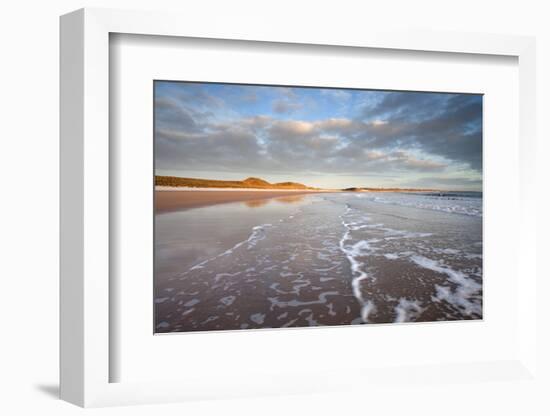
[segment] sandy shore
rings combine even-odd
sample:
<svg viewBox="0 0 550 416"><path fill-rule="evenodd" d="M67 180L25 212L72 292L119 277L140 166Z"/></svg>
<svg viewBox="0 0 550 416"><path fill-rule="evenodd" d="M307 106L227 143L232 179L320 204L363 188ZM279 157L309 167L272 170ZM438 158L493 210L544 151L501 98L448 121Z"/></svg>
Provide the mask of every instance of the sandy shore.
<svg viewBox="0 0 550 416"><path fill-rule="evenodd" d="M272 192L238 191L198 191L164 192L168 198L183 198L185 205L219 203L208 208L166 213L155 217L155 332L172 332L297 327L370 323L419 322L481 319L483 315L482 246L482 219L475 207L481 208L481 198L471 201L398 194L382 196L339 192L324 195L292 192L276 191ZM225 206L220 203L245 197L253 199Z"/></svg>
<svg viewBox="0 0 550 416"><path fill-rule="evenodd" d="M218 190L214 191L207 189L167 190L157 188L155 191L155 209L157 214L187 209L207 206L232 202L241 202L259 200L282 197L327 192L325 191L299 190L244 190L232 189Z"/></svg>

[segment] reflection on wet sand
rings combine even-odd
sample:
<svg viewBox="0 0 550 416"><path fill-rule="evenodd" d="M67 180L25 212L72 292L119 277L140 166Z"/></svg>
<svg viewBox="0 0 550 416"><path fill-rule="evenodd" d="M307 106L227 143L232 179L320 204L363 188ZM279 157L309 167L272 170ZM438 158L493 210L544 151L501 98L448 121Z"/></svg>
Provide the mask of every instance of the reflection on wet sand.
<svg viewBox="0 0 550 416"><path fill-rule="evenodd" d="M270 202L270 200L268 199L258 199L260 200L255 200L247 201L243 202L243 204L250 208L258 208L264 206Z"/></svg>
<svg viewBox="0 0 550 416"><path fill-rule="evenodd" d="M243 204L250 208L257 208L262 207L274 201L283 204L294 204L302 202L304 199L304 195L298 195L294 196L288 196L273 198L252 200L248 201L244 201Z"/></svg>
<svg viewBox="0 0 550 416"><path fill-rule="evenodd" d="M155 214L162 214L196 208L208 207L213 205L243 202L251 202L251 205L245 205L253 208L260 207L267 205L269 200L277 199L282 199L281 203L292 203L299 202L305 197L313 194L326 193L326 192L307 190L233 190L199 190L155 191ZM266 201L265 204L258 201Z"/></svg>
<svg viewBox="0 0 550 416"><path fill-rule="evenodd" d="M292 204L302 202L304 199L304 195L297 195L293 196L288 196L276 198L274 199L278 202L288 204Z"/></svg>

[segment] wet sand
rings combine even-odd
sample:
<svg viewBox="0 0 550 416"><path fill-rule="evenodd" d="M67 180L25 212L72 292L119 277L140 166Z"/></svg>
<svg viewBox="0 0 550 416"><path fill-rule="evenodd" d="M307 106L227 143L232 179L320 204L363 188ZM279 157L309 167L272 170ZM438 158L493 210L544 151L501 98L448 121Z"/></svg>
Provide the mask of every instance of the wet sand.
<svg viewBox="0 0 550 416"><path fill-rule="evenodd" d="M300 195L320 193L325 191L300 190L218 190L214 192L209 190L193 190L176 190L172 191L158 190L155 191L155 209L157 214L207 206L234 202L255 201L259 201L273 198L290 197Z"/></svg>
<svg viewBox="0 0 550 416"><path fill-rule="evenodd" d="M241 191L254 199L224 204L218 203L198 209L183 209L156 216L155 243L155 318L157 333L380 323L467 320L482 319L482 218L477 203L454 200L411 195L379 195L340 193L306 195L293 192L282 197L269 192ZM188 191L181 194L217 194L221 192L239 195L240 191Z"/></svg>

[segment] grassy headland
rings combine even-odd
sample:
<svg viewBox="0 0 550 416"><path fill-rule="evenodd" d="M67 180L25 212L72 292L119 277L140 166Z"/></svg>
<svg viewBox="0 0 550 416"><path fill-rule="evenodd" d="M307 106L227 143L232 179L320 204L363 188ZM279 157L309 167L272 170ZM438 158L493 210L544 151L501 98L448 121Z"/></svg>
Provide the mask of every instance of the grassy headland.
<svg viewBox="0 0 550 416"><path fill-rule="evenodd" d="M189 178L157 175L155 178L155 185L160 187L183 188L210 188L233 189L241 189L284 190L324 191L339 192L337 191L346 192L440 192L440 190L434 189L412 188L353 187L341 189L327 189L310 187L301 183L293 182L287 182L271 183L263 179L255 177L250 177L243 180L221 180L209 179Z"/></svg>
<svg viewBox="0 0 550 416"><path fill-rule="evenodd" d="M250 177L241 181L216 180L210 179L184 178L169 176L155 176L155 186L179 187L202 188L223 188L264 189L290 189L315 190L316 188L309 187L303 184L292 182L270 183L260 178Z"/></svg>

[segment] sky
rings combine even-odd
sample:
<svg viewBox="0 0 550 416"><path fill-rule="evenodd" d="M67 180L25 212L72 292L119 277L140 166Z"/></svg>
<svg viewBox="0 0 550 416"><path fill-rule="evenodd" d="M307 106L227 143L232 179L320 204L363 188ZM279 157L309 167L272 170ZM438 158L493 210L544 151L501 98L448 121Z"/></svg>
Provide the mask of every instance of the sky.
<svg viewBox="0 0 550 416"><path fill-rule="evenodd" d="M240 180L253 176L273 182L291 181L322 188L379 187L424 188L450 190L482 191L482 95L466 94L265 86L210 83L155 81L155 167L157 175L230 180Z"/></svg>

